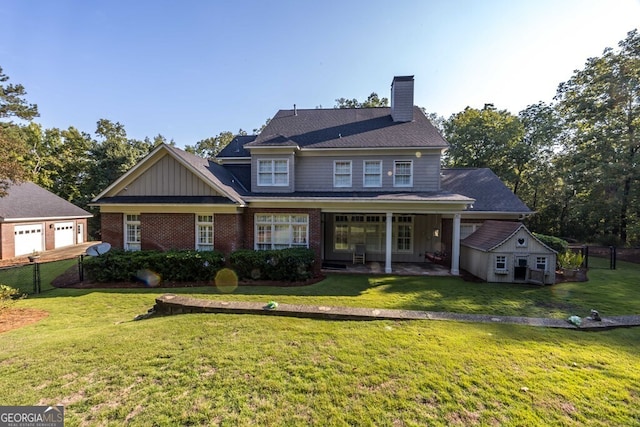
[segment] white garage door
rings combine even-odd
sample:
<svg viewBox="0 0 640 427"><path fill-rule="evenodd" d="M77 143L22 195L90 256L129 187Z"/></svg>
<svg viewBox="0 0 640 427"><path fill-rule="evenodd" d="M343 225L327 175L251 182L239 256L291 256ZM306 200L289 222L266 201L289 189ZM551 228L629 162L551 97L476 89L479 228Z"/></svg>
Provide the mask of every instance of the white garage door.
<svg viewBox="0 0 640 427"><path fill-rule="evenodd" d="M74 222L65 222L63 223L55 223L54 248L58 248L66 246L74 245Z"/></svg>
<svg viewBox="0 0 640 427"><path fill-rule="evenodd" d="M14 228L15 256L26 255L33 253L34 251L41 252L43 249L43 228L42 224L32 224L30 225L16 225Z"/></svg>

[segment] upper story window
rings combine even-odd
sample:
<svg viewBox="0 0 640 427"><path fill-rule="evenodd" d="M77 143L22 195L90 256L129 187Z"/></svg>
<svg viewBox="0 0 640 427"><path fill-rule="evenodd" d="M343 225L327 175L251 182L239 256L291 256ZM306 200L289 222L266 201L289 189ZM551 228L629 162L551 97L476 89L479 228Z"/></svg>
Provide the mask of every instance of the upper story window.
<svg viewBox="0 0 640 427"><path fill-rule="evenodd" d="M378 160L373 161L371 160L365 160L363 166L363 187L382 187L382 162Z"/></svg>
<svg viewBox="0 0 640 427"><path fill-rule="evenodd" d="M197 215L196 228L196 249L199 251L210 251L214 249L213 240L213 215Z"/></svg>
<svg viewBox="0 0 640 427"><path fill-rule="evenodd" d="M411 187L413 183L412 168L412 163L411 159L406 161L394 161L394 187Z"/></svg>
<svg viewBox="0 0 640 427"><path fill-rule="evenodd" d="M289 174L288 159L259 159L257 163L258 168L257 183L260 186L289 186Z"/></svg>
<svg viewBox="0 0 640 427"><path fill-rule="evenodd" d="M124 249L128 251L137 251L141 249L141 226L140 215L134 214L136 215L127 214L125 218L125 236Z"/></svg>
<svg viewBox="0 0 640 427"><path fill-rule="evenodd" d="M334 161L334 187L352 187L352 165L351 161Z"/></svg>

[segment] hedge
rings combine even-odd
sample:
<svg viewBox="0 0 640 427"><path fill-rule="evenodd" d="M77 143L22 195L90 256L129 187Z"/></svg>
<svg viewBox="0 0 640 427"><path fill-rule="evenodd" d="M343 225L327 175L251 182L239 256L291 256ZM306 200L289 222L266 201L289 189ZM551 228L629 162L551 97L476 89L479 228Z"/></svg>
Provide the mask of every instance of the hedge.
<svg viewBox="0 0 640 427"><path fill-rule="evenodd" d="M566 240L553 236L546 235L537 233L533 233L535 237L548 246L560 254L565 253L568 248L568 243Z"/></svg>
<svg viewBox="0 0 640 427"><path fill-rule="evenodd" d="M139 272L146 270L157 273L162 281L179 282L195 282L212 280L215 276L216 272L224 266L224 257L222 253L217 251L169 251L165 252L155 251L143 251L127 252L118 249L96 257L84 257L84 269L90 279L100 282L116 282L144 280Z"/></svg>
<svg viewBox="0 0 640 427"><path fill-rule="evenodd" d="M299 281L309 279L313 274L314 252L306 248L287 248L289 249L257 251L244 249L233 252L230 256L230 264L240 279L266 280L285 281Z"/></svg>

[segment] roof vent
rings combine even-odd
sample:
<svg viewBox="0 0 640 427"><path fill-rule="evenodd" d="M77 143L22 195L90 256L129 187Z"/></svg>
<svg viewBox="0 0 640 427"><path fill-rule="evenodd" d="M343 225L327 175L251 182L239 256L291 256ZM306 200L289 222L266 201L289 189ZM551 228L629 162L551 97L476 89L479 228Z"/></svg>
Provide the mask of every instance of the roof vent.
<svg viewBox="0 0 640 427"><path fill-rule="evenodd" d="M391 115L394 122L408 122L413 121L414 89L414 76L395 76L392 82L391 89Z"/></svg>
<svg viewBox="0 0 640 427"><path fill-rule="evenodd" d="M296 104L293 104L293 108L294 116L297 116L297 109Z"/></svg>

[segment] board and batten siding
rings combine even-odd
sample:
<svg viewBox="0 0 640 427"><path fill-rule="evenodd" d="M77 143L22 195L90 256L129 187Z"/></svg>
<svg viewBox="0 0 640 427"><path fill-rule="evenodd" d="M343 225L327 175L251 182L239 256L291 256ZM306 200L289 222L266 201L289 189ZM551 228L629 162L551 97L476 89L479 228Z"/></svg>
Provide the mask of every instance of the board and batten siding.
<svg viewBox="0 0 640 427"><path fill-rule="evenodd" d="M120 191L117 195L128 196L216 196L220 195L219 193L188 169L170 156L166 155L145 171L127 186L125 190Z"/></svg>
<svg viewBox="0 0 640 427"><path fill-rule="evenodd" d="M419 156L399 155L377 156L301 156L296 159L295 172L296 176L295 191L369 191L373 192L388 191L436 191L440 190L440 156L436 154L423 154ZM394 160L411 160L413 164L413 187L394 187L393 180ZM369 160L371 161L382 160L382 187L364 187L364 176L363 172L364 162ZM352 187L334 187L334 161L352 161Z"/></svg>

